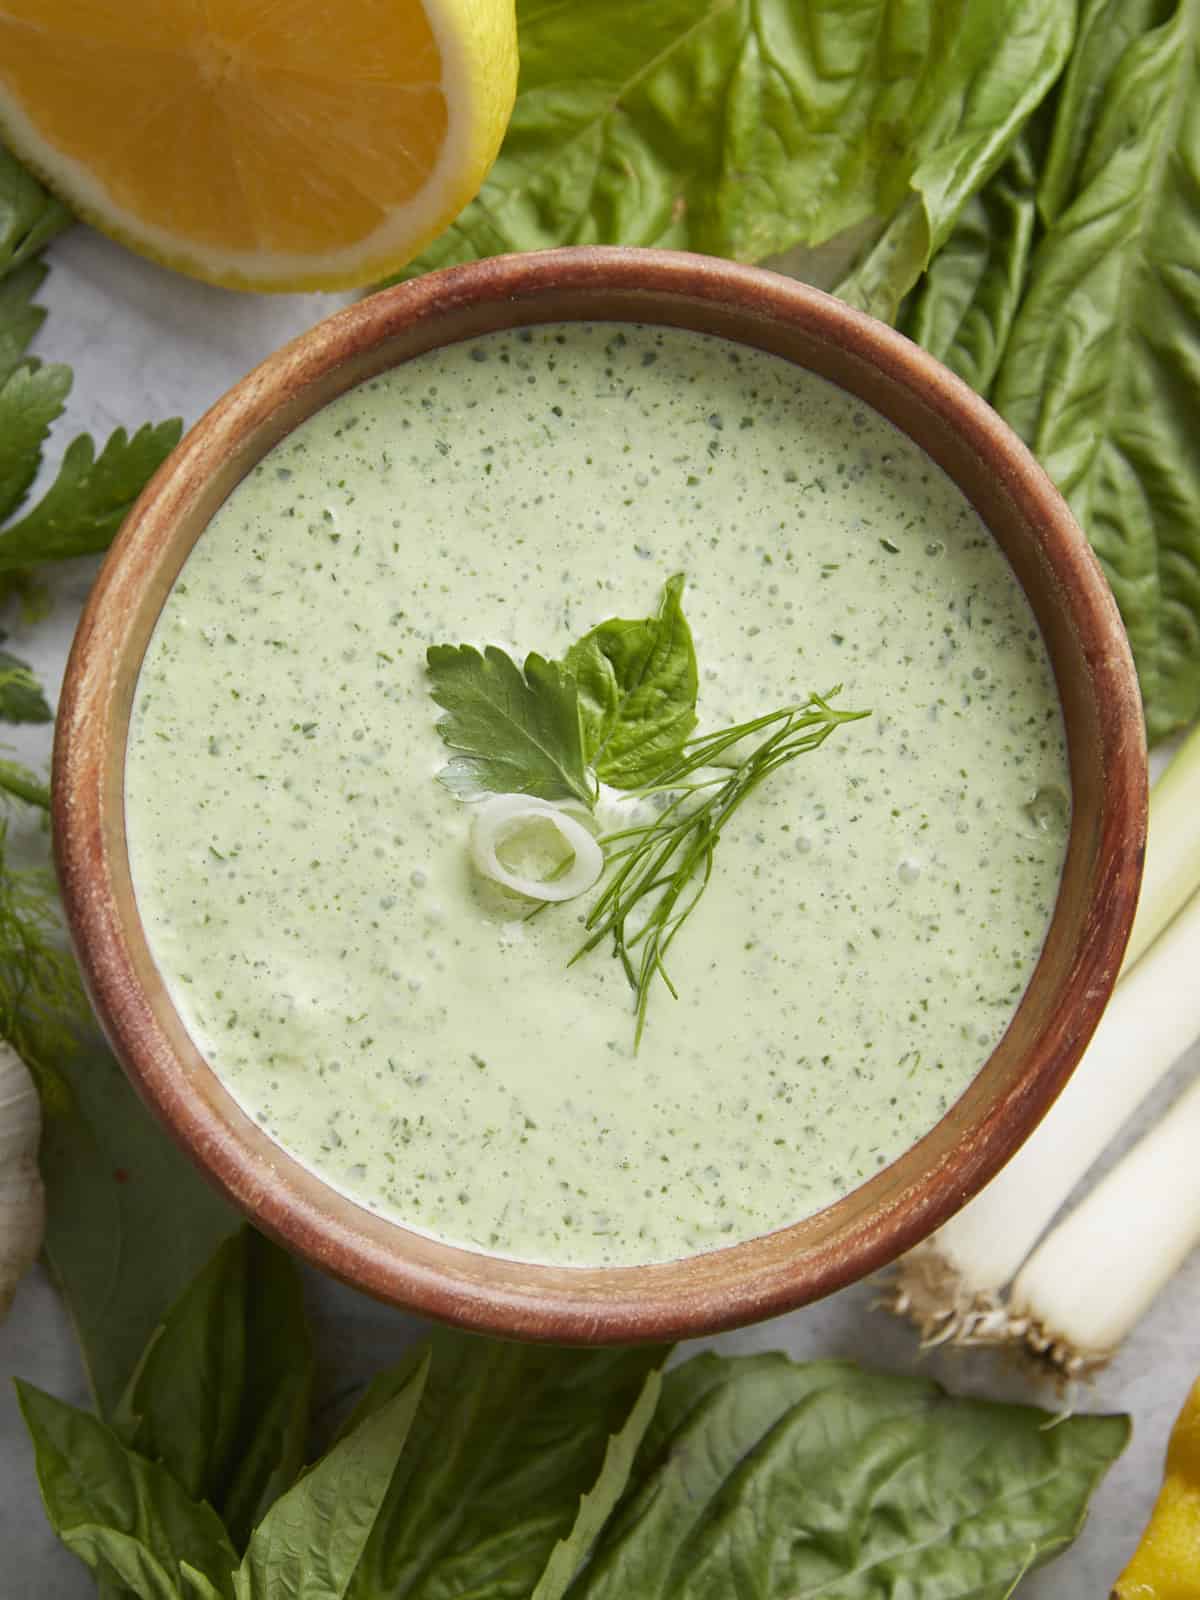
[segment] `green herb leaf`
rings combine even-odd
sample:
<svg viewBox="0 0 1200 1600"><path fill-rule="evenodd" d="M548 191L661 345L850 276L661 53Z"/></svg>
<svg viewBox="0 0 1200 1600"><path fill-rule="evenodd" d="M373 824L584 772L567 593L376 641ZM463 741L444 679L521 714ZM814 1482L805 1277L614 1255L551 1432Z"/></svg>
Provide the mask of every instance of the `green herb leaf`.
<svg viewBox="0 0 1200 1600"><path fill-rule="evenodd" d="M0 721L18 724L43 724L51 721L53 715L40 686L30 667L7 651L0 648ZM6 635L0 631L0 644Z"/></svg>
<svg viewBox="0 0 1200 1600"><path fill-rule="evenodd" d="M480 195L403 275L508 251L593 243L666 246L755 261L802 243L815 245L868 218L889 219L912 190L911 282L969 192L998 164L1021 119L1050 84L1070 40L1071 0L1010 0L1004 4L878 0L798 9L792 0L582 0L566 7L518 0L521 73L518 97L502 150Z"/></svg>
<svg viewBox="0 0 1200 1600"><path fill-rule="evenodd" d="M34 1444L37 1473L48 1517L57 1536L98 1574L122 1584L144 1600L175 1600L181 1593L181 1560L203 1572L226 1600L233 1596L231 1577L237 1559L219 1519L209 1506L193 1502L167 1470L127 1449L110 1429L93 1417L19 1381L16 1386L20 1407Z"/></svg>
<svg viewBox="0 0 1200 1600"><path fill-rule="evenodd" d="M436 723L442 739L456 755L439 774L440 781L461 800L475 800L487 793L528 793L548 800L575 798L590 806L595 798L587 775L576 683L562 665L530 653L521 669L499 646L488 646L482 655L470 645L435 645L426 652L433 699L448 712Z"/></svg>
<svg viewBox="0 0 1200 1600"><path fill-rule="evenodd" d="M89 1031L84 1045L56 1062L70 1090L70 1110L46 1120L40 1161L47 1194L46 1258L67 1304L101 1415L111 1416L148 1340L172 1303L222 1239L235 1228L238 1218L166 1136L101 1042ZM171 1249L162 1248L161 1218L171 1216Z"/></svg>
<svg viewBox="0 0 1200 1600"><path fill-rule="evenodd" d="M980 193L967 202L950 237L933 260L902 326L904 332L986 397L1001 361L1024 287L1037 217L1037 170L1028 129L1017 140L1008 159Z"/></svg>
<svg viewBox="0 0 1200 1600"><path fill-rule="evenodd" d="M238 1427L245 1358L246 1237L244 1229L222 1244L174 1304L145 1350L114 1417L114 1427L129 1447L166 1467L193 1499L216 1503Z"/></svg>
<svg viewBox="0 0 1200 1600"><path fill-rule="evenodd" d="M192 1567L186 1562L181 1562L181 1571L185 1584L185 1592L202 1600L222 1600L220 1593L205 1575Z"/></svg>
<svg viewBox="0 0 1200 1600"><path fill-rule="evenodd" d="M7 858L7 826L0 821L0 1036L15 1049L29 1068L39 1091L47 1126L68 1113L74 1102L64 1074L78 1049L79 1031L89 1025L91 1014L74 961L63 946L61 924L53 875L43 868L12 868Z"/></svg>
<svg viewBox="0 0 1200 1600"><path fill-rule="evenodd" d="M349 1594L351 1600L375 1600L384 1595L403 1595L408 1600L466 1600L483 1595L528 1596L534 1589L558 1540L568 1536L576 1520L581 1496L596 1484L610 1436L627 1423L647 1377L664 1360L664 1350L564 1350L481 1339L442 1330L430 1342L431 1363L428 1386L385 1505ZM389 1392L387 1379L365 1399L360 1416Z"/></svg>
<svg viewBox="0 0 1200 1600"><path fill-rule="evenodd" d="M293 1483L302 1465L314 1361L298 1272L288 1256L246 1226L223 1243L182 1294L152 1338L118 1408L115 1424L125 1443L168 1468L192 1498L211 1502L221 1513L234 1543L241 1548L276 1497Z"/></svg>
<svg viewBox="0 0 1200 1600"><path fill-rule="evenodd" d="M17 366L0 389L0 520L10 515L24 499L40 465L42 445L53 423L62 412L72 381L71 369L61 365L44 366L31 360Z"/></svg>
<svg viewBox="0 0 1200 1600"><path fill-rule="evenodd" d="M894 321L901 302L950 235L965 204L998 168L1017 134L1057 80L1069 56L1075 26L1074 0L1000 0L993 4L968 7L962 14L962 53L949 73L923 78L918 98L921 133L917 158L909 180L910 193L866 257L836 289L840 297L885 320Z"/></svg>
<svg viewBox="0 0 1200 1600"><path fill-rule="evenodd" d="M275 1600L283 1594L291 1600L344 1600L384 1501L424 1388L428 1364L422 1361L399 1392L345 1435L295 1486L280 1498L255 1530L233 1582L237 1600Z"/></svg>
<svg viewBox="0 0 1200 1600"><path fill-rule="evenodd" d="M34 303L33 298L46 277L47 269L40 261L29 261L5 277L0 277L0 386L5 383L24 357L29 346L45 319L45 310Z"/></svg>
<svg viewBox="0 0 1200 1600"><path fill-rule="evenodd" d="M53 236L71 223L73 219L69 211L42 186L4 147L0 146L0 277L13 272L43 248Z"/></svg>
<svg viewBox="0 0 1200 1600"><path fill-rule="evenodd" d="M1035 451L1068 500L1102 561L1119 603L1135 654L1151 737L1159 738L1200 714L1200 437L1193 423L1200 383L1200 217L1194 201L1200 165L1200 7L1188 0L1168 6L1093 0L1084 11L1078 47L1061 94L1042 201L1051 223L1033 258L1030 281L993 393L995 405Z"/></svg>
<svg viewBox="0 0 1200 1600"><path fill-rule="evenodd" d="M758 1600L790 1600L798 1594L836 1594L839 1600L871 1600L885 1592L923 1600L1005 1600L1016 1577L1061 1550L1079 1531L1088 1497L1130 1436L1128 1418L1094 1416L1054 1417L1038 1409L951 1398L929 1380L870 1374L840 1363L794 1364L779 1354L726 1358L703 1354L666 1377L660 1415L635 1468L634 1487L571 1593L573 1600L671 1600L752 1590Z"/></svg>
<svg viewBox="0 0 1200 1600"><path fill-rule="evenodd" d="M145 425L130 437L122 427L114 431L98 458L90 435L80 435L67 447L57 477L40 502L21 520L0 531L0 572L22 568L37 563L95 553L106 549L138 494L181 436L181 423L177 420Z"/></svg>
<svg viewBox="0 0 1200 1600"><path fill-rule="evenodd" d="M577 1516L569 1534L556 1545L530 1600L561 1600L590 1555L594 1545L628 1485L636 1455L655 1412L662 1389L661 1374L656 1371L649 1374L624 1426L610 1438L599 1474L594 1485L582 1498Z"/></svg>
<svg viewBox="0 0 1200 1600"><path fill-rule="evenodd" d="M28 768L22 764L6 759L0 759L0 792L47 812L50 810L50 792L47 784Z"/></svg>
<svg viewBox="0 0 1200 1600"><path fill-rule="evenodd" d="M691 632L680 606L685 580L681 573L665 584L658 616L637 621L612 618L600 624L569 649L564 662L577 681L586 759L601 780L624 790L652 783L664 766L677 756L696 725L697 667Z"/></svg>
<svg viewBox="0 0 1200 1600"><path fill-rule="evenodd" d="M293 1484L303 1464L314 1375L314 1355L299 1272L289 1255L249 1228L245 1232L245 1356L240 1419L231 1459L231 1475L216 1501L234 1543L243 1549L252 1531L283 1492Z"/></svg>

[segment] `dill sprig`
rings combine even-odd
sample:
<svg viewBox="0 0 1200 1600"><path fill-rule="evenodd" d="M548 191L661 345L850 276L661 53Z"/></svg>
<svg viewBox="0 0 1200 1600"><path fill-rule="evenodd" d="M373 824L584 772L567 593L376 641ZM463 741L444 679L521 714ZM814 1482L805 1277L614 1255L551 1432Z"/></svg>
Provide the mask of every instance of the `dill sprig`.
<svg viewBox="0 0 1200 1600"><path fill-rule="evenodd" d="M635 994L635 1051L641 1042L652 981L658 975L674 998L679 998L664 962L671 945L696 907L711 877L715 849L722 833L747 798L778 768L819 747L839 725L866 717L869 711L839 711L828 703L840 690L840 685L825 696L814 694L802 704L789 706L714 733L688 740L677 759L651 784L634 792L643 799L661 795L665 803L653 820L605 835L602 839L609 878L585 922L590 935L572 957L571 965L609 938ZM737 748L756 735L763 735L746 754ZM728 776L710 769L728 767Z"/></svg>

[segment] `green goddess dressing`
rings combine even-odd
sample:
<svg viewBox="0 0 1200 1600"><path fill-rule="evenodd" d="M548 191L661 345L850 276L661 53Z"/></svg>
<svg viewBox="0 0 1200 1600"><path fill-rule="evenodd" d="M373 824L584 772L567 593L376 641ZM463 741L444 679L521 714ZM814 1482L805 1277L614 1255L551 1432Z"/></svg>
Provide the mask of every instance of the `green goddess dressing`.
<svg viewBox="0 0 1200 1600"><path fill-rule="evenodd" d="M164 606L141 671L128 746L125 811L135 890L150 947L188 1031L230 1092L279 1144L359 1203L440 1238L542 1263L638 1264L714 1248L786 1225L843 1195L912 1145L961 1094L1005 1029L1032 972L1053 907L1065 850L1069 791L1060 709L1046 653L1026 600L998 548L958 489L903 434L840 389L782 360L699 334L634 326L565 324L491 335L424 356L339 398L286 437L235 490L196 545ZM677 1000L656 984L636 1054L629 983L604 948L569 968L591 897L529 912L476 875L466 849L471 811L434 780L446 758L424 667L427 645L468 641L554 657L605 618L650 616L677 571L699 661L701 732L843 685L838 704L872 712L756 789L719 843L710 887L670 954Z"/></svg>

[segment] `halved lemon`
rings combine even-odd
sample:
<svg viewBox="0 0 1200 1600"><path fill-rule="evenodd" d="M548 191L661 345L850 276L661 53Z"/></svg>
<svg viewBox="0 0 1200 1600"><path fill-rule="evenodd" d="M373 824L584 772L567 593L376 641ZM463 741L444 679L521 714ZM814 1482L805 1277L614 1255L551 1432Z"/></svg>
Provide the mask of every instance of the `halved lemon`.
<svg viewBox="0 0 1200 1600"><path fill-rule="evenodd" d="M0 129L9 145L79 215L134 249L199 278L235 287L286 290L359 286L399 269L450 223L480 188L503 136L516 91L515 0L0 0Z"/></svg>

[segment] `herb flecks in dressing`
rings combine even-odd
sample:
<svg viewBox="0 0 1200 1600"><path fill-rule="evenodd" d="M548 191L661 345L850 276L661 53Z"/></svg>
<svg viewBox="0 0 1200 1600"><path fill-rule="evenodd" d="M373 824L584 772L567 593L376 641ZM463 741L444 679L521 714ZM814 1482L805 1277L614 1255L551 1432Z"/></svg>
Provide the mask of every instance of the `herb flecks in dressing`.
<svg viewBox="0 0 1200 1600"><path fill-rule="evenodd" d="M1002 554L962 495L912 442L848 394L778 358L679 330L571 324L488 336L422 357L341 397L279 444L233 493L196 546L163 610L138 684L125 779L133 882L153 953L188 1029L231 1092L278 1142L358 1201L439 1237L538 1261L634 1263L718 1247L789 1223L847 1192L920 1138L963 1091L1006 1027L1033 968L1058 888L1070 793L1059 705L1037 625ZM730 725L834 683L871 718L757 793L722 842L720 865L670 963L680 1002L662 994L635 1058L626 977L615 960L568 962L585 936L586 897L525 921L468 866L459 812L433 778L447 757L430 712L424 653L469 628L513 654L528 640L557 657L607 618L642 616L664 573L685 572L705 727Z"/></svg>

